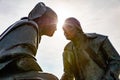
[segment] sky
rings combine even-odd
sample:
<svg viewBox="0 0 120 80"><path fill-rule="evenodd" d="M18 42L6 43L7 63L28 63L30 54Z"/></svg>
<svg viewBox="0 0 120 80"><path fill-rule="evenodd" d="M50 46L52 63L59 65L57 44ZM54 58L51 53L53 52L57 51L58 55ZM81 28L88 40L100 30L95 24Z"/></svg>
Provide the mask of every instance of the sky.
<svg viewBox="0 0 120 80"><path fill-rule="evenodd" d="M84 32L89 33L97 33L102 34L108 36L108 37L115 48L118 52L119 54L120 52L120 42L119 44L120 38L120 0L0 0L0 34L12 24L17 21L21 18L27 16L28 14L38 2L43 2L57 13L58 17L58 23L57 30L54 35L53 37L43 36L41 42L40 42L36 57L37 59L37 61L42 68L44 72L48 72L53 74L57 76L59 79L62 75L63 71L63 65L62 56L63 50L65 46L69 41L65 38L61 27L65 19L69 17L73 17L77 18L80 22L82 26Z"/></svg>

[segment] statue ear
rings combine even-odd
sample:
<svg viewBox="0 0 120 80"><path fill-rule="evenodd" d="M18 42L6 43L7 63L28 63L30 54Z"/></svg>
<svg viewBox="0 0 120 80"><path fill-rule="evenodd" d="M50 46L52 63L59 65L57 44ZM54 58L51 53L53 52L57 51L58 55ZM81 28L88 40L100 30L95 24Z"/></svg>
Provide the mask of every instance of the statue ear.
<svg viewBox="0 0 120 80"><path fill-rule="evenodd" d="M29 17L27 18L32 20L42 16L46 11L46 7L44 3L43 2L39 2L31 11L28 16Z"/></svg>

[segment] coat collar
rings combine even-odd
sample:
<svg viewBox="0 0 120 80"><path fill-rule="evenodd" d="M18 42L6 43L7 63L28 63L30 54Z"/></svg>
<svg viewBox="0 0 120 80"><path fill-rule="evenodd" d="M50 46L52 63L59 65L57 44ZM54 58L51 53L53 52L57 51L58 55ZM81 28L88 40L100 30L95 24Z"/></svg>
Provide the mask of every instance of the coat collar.
<svg viewBox="0 0 120 80"><path fill-rule="evenodd" d="M88 37L86 38L96 38L97 36L97 34L95 33L86 33L84 34Z"/></svg>

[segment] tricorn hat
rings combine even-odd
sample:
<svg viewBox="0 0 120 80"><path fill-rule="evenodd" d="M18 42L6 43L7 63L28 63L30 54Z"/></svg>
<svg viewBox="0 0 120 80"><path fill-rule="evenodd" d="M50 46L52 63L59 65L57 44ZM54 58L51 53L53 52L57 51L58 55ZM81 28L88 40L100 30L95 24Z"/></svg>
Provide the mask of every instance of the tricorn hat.
<svg viewBox="0 0 120 80"><path fill-rule="evenodd" d="M46 7L44 3L43 2L39 2L31 11L28 16L28 18L32 20L40 17L46 12Z"/></svg>

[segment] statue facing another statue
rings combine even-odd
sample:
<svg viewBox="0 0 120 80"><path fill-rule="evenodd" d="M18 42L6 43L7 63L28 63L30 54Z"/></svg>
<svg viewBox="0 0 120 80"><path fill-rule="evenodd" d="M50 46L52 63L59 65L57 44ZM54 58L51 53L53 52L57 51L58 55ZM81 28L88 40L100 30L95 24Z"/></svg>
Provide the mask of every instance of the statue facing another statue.
<svg viewBox="0 0 120 80"><path fill-rule="evenodd" d="M29 14L28 17L25 17L18 21L13 24L1 34L0 39L0 80L37 80L57 80L57 77L52 74L43 72L41 68L37 62L35 58L39 43L40 43L41 37L42 35L46 35L51 37L54 33L56 29L57 21L57 16L55 12L50 8L45 5L44 3L40 2L35 6Z"/></svg>
<svg viewBox="0 0 120 80"><path fill-rule="evenodd" d="M86 33L84 32L80 23L77 19L73 17L70 17L65 20L63 27L64 34L67 40L70 40L70 42L65 46L63 54L63 58L64 72L60 80L119 80L118 77L120 74L120 57L118 53L113 46L110 41L108 37L107 36L95 33Z"/></svg>

